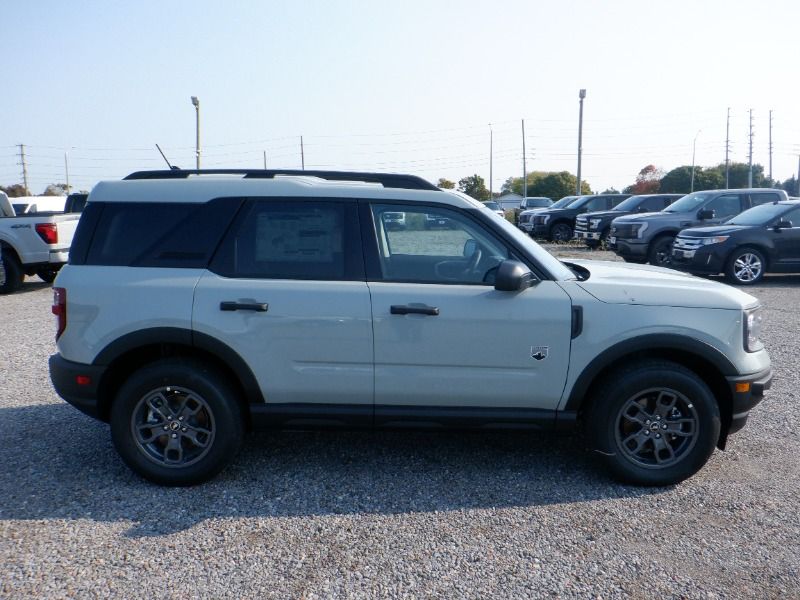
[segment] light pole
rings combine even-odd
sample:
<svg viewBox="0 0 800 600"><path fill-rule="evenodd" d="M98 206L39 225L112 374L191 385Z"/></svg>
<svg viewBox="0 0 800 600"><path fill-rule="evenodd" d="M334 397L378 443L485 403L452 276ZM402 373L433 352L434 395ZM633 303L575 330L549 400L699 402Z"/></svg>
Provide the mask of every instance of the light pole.
<svg viewBox="0 0 800 600"><path fill-rule="evenodd" d="M693 192L694 181L695 169L696 143L697 138L702 130L698 130L698 131L694 138L693 145L693 150L692 165L691 174L690 193Z"/></svg>
<svg viewBox="0 0 800 600"><path fill-rule="evenodd" d="M586 89L579 89L579 102L580 106L579 111L579 121L578 144L577 180L576 195L581 195L581 170L582 148L582 135L583 113L583 104L586 93Z"/></svg>
<svg viewBox="0 0 800 600"><path fill-rule="evenodd" d="M490 135L490 165L489 182L490 200L493 200L493 132L491 123L489 123Z"/></svg>
<svg viewBox="0 0 800 600"><path fill-rule="evenodd" d="M195 96L191 96L191 101L196 110L196 169L200 171L200 113L199 115L200 107L199 109L200 104L198 98Z"/></svg>

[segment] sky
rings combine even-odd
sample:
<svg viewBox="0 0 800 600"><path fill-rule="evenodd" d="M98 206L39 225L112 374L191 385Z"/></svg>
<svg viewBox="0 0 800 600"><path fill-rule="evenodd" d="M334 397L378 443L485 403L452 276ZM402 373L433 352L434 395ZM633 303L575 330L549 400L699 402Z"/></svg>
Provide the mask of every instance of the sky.
<svg viewBox="0 0 800 600"><path fill-rule="evenodd" d="M699 166L713 166L725 160L726 114L730 107L730 160L748 162L749 110L753 116L753 161L769 169L769 114L772 110L773 178L784 181L797 173L800 150L800 3L792 0L765 0L755 3L709 0L644 2L623 0L493 1L235 1L4 1L0 7L4 31L0 69L6 83L0 98L0 186L23 182L19 143L24 145L30 190L38 195L49 184L68 181L75 190L89 190L99 180L120 178L133 171L166 167L155 145L159 144L173 165L195 167L196 114L190 96L200 98L201 168L263 168L265 156L268 168L301 168L301 135L306 168L414 173L434 182L480 174L496 193L507 178L523 175L523 119L527 171L576 171L579 89L585 89L582 175L595 192L630 185L643 165L654 164L665 171L694 162Z"/></svg>

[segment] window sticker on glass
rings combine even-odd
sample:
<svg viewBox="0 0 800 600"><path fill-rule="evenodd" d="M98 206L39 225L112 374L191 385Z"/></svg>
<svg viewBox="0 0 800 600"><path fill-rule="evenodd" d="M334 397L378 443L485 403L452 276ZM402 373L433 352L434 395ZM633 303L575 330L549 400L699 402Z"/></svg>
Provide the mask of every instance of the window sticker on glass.
<svg viewBox="0 0 800 600"><path fill-rule="evenodd" d="M342 240L341 231L337 224L336 213L332 211L313 211L306 213L290 212L260 213L257 218L256 245L256 261L292 262L332 262L334 253L342 252Z"/></svg>

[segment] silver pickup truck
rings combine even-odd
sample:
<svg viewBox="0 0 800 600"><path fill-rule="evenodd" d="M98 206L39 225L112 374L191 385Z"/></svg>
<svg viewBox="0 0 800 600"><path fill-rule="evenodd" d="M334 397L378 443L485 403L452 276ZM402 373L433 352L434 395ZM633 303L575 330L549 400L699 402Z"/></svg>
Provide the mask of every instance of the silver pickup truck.
<svg viewBox="0 0 800 600"><path fill-rule="evenodd" d="M12 202L5 193L0 192L0 294L6 294L14 291L21 286L25 275L37 275L46 282L52 282L61 267L67 262L69 249L81 214L66 214L54 211L41 212L29 210L18 216ZM25 205L34 206L27 197Z"/></svg>

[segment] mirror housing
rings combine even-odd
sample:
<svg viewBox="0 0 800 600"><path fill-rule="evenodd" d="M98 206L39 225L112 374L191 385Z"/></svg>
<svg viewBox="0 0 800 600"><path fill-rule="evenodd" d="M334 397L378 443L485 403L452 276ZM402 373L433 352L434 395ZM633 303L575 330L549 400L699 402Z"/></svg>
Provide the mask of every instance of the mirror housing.
<svg viewBox="0 0 800 600"><path fill-rule="evenodd" d="M707 209L702 209L698 211L697 216L698 219L701 220L713 219L715 216L715 211Z"/></svg>
<svg viewBox="0 0 800 600"><path fill-rule="evenodd" d="M522 291L532 286L538 282L537 278L527 266L516 260L509 259L504 261L498 266L495 278L495 289L499 291Z"/></svg>
<svg viewBox="0 0 800 600"><path fill-rule="evenodd" d="M782 229L788 229L793 227L793 225L791 221L784 219L780 219L775 223L774 228L775 231L778 231Z"/></svg>

